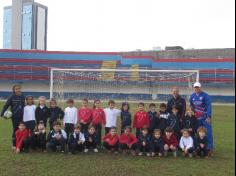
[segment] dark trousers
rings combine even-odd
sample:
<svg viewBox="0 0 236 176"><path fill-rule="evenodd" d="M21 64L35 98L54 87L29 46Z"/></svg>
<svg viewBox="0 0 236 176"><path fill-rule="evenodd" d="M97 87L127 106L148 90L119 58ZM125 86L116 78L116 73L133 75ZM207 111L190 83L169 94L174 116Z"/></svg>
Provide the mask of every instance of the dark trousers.
<svg viewBox="0 0 236 176"><path fill-rule="evenodd" d="M74 124L69 123L65 123L65 131L67 135L67 139L70 137L68 136L74 132Z"/></svg>
<svg viewBox="0 0 236 176"><path fill-rule="evenodd" d="M86 124L80 123L81 127L81 132L84 134L88 132L88 129L89 123Z"/></svg>
<svg viewBox="0 0 236 176"><path fill-rule="evenodd" d="M97 143L96 142L92 142L86 141L85 144L85 148L89 149L93 149L97 148Z"/></svg>
<svg viewBox="0 0 236 176"><path fill-rule="evenodd" d="M208 155L208 151L207 147L202 148L198 147L197 146L196 153L197 155L203 157L207 156Z"/></svg>
<svg viewBox="0 0 236 176"><path fill-rule="evenodd" d="M29 150L30 143L30 139L29 138L25 138L22 143L22 145L20 149L20 151L24 152L28 152Z"/></svg>
<svg viewBox="0 0 236 176"><path fill-rule="evenodd" d="M127 144L120 144L120 149L123 150L130 150L128 149L135 150L133 151L137 150L137 144L134 144L130 147L132 148L129 148Z"/></svg>
<svg viewBox="0 0 236 176"><path fill-rule="evenodd" d="M141 152L150 152L150 148L149 144L146 144L144 147L142 143L138 143L138 151Z"/></svg>
<svg viewBox="0 0 236 176"><path fill-rule="evenodd" d="M33 134L30 141L31 147L32 149L36 149L38 148L42 150L45 150L46 148L46 134Z"/></svg>
<svg viewBox="0 0 236 176"><path fill-rule="evenodd" d="M161 144L152 144L151 148L151 152L154 153L162 153L163 155L164 151L164 146Z"/></svg>
<svg viewBox="0 0 236 176"><path fill-rule="evenodd" d="M141 132L142 129L140 128L136 128L136 137L138 138L140 136Z"/></svg>
<svg viewBox="0 0 236 176"><path fill-rule="evenodd" d="M22 121L23 121L23 116L13 116L12 119L13 132L12 133L12 142L13 146L16 146L16 141L15 132L17 131L19 123Z"/></svg>
<svg viewBox="0 0 236 176"><path fill-rule="evenodd" d="M109 133L111 128L109 127L105 127L105 135Z"/></svg>
<svg viewBox="0 0 236 176"><path fill-rule="evenodd" d="M47 149L52 151L56 151L58 149L62 150L60 151L65 151L65 147L66 141L63 137L63 139L57 140L53 140L48 142L46 146Z"/></svg>
<svg viewBox="0 0 236 176"><path fill-rule="evenodd" d="M190 148L186 151L190 154L192 154L194 150L194 148L192 147Z"/></svg>
<svg viewBox="0 0 236 176"><path fill-rule="evenodd" d="M73 143L69 143L71 144L68 144L69 152L72 152L70 153L75 154L78 150L78 152L82 152L84 149L84 144Z"/></svg>
<svg viewBox="0 0 236 176"><path fill-rule="evenodd" d="M26 128L28 128L31 132L32 133L35 129L36 124L34 120L30 121L25 122Z"/></svg>
<svg viewBox="0 0 236 176"><path fill-rule="evenodd" d="M114 145L110 145L106 142L104 142L103 145L105 148L106 149L110 151L113 150L114 151L118 151L119 147L119 143L118 142Z"/></svg>
<svg viewBox="0 0 236 176"><path fill-rule="evenodd" d="M95 128L98 138L98 144L97 144L100 148L101 146L101 139L102 133L101 135L102 131L102 125L100 124L96 125L95 124Z"/></svg>

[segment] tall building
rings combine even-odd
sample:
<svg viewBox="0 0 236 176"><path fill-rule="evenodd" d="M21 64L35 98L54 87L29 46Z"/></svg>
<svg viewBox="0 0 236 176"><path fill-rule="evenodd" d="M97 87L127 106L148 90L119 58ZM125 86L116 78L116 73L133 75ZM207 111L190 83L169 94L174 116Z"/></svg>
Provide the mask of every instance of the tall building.
<svg viewBox="0 0 236 176"><path fill-rule="evenodd" d="M47 50L47 17L48 11L47 7L38 3L34 2L34 0L12 0L12 6L8 6L4 8L3 33L3 48L6 49L30 50L32 49L43 50Z"/></svg>

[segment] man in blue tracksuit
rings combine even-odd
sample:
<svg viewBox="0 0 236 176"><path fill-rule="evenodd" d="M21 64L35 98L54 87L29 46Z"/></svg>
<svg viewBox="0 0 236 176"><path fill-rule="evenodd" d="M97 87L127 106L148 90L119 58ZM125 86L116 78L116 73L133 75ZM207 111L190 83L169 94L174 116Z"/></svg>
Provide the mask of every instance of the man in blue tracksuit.
<svg viewBox="0 0 236 176"><path fill-rule="evenodd" d="M13 89L13 94L9 97L6 103L3 108L1 113L0 116L3 116L6 110L10 107L11 107L12 114L12 118L13 132L12 137L13 149L15 149L15 132L18 128L19 123L22 121L23 121L23 114L25 103L25 97L22 95L21 90L21 86L19 85L14 85L12 91Z"/></svg>
<svg viewBox="0 0 236 176"><path fill-rule="evenodd" d="M210 154L212 154L213 148L213 138L211 121L212 113L212 108L210 96L206 93L201 90L201 84L198 82L197 81L194 85L195 93L192 94L190 98L190 105L196 116L198 120L198 128L199 126L203 126L207 129L208 147Z"/></svg>

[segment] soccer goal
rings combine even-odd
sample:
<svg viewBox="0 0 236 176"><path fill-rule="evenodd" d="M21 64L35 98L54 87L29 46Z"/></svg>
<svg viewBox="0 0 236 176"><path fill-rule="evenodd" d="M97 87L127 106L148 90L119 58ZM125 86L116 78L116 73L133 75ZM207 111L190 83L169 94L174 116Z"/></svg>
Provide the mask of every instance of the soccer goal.
<svg viewBox="0 0 236 176"><path fill-rule="evenodd" d="M199 80L199 70L154 70L132 69L67 69L51 68L50 83L50 97L55 98L62 101L67 99L72 98L76 100L80 100L84 98L88 98L90 100L100 99L105 101L106 100L113 99L119 101L126 101L130 102L147 101L151 102L154 101L156 102L167 101L171 94L171 89L175 86L180 87L180 94L187 98L192 92L192 86L194 82Z"/></svg>

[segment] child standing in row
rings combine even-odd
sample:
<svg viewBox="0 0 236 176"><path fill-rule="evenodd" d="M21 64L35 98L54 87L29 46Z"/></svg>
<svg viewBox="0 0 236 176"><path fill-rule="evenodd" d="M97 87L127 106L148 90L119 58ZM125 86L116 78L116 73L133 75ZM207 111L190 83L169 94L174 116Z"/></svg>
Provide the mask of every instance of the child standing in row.
<svg viewBox="0 0 236 176"><path fill-rule="evenodd" d="M50 101L50 109L49 107L50 115L49 120L50 130L53 130L53 123L59 120L62 120L64 117L64 111L59 107L57 105L56 99L53 99L53 97Z"/></svg>
<svg viewBox="0 0 236 176"><path fill-rule="evenodd" d="M158 126L161 131L161 134L164 134L165 130L167 126L168 118L170 114L167 112L167 105L165 103L161 103L160 105L159 118L159 124Z"/></svg>
<svg viewBox="0 0 236 176"><path fill-rule="evenodd" d="M78 117L78 112L76 107L74 107L74 100L72 99L68 99L67 102L67 106L69 107L65 108L64 122L65 130L65 131L67 135L67 139L68 138L70 134L74 132L74 128L77 123Z"/></svg>
<svg viewBox="0 0 236 176"><path fill-rule="evenodd" d="M180 117L178 113L178 110L176 106L173 106L172 109L172 115L171 113L168 117L167 124L168 127L171 127L178 141L179 141L180 137Z"/></svg>
<svg viewBox="0 0 236 176"><path fill-rule="evenodd" d="M153 134L154 130L157 129L158 125L159 117L157 116L159 116L157 112L156 111L156 105L153 103L152 102L149 106L149 110L148 114L150 122L149 133L149 134Z"/></svg>
<svg viewBox="0 0 236 176"><path fill-rule="evenodd" d="M88 109L88 99L83 99L82 103L82 107L79 109L78 114L78 121L81 127L81 132L84 133L88 131L88 127L92 120L92 111L89 107Z"/></svg>
<svg viewBox="0 0 236 176"><path fill-rule="evenodd" d="M132 120L131 121L132 116L131 118L131 113L129 111L130 107L128 103L124 102L123 104L122 102L121 113L121 134L124 133L125 127L130 126L131 126Z"/></svg>
<svg viewBox="0 0 236 176"><path fill-rule="evenodd" d="M37 125L40 121L43 121L46 128L47 124L47 121L50 116L50 112L48 107L46 105L46 97L44 96L40 96L39 99L39 103L38 108L37 106L35 113Z"/></svg>
<svg viewBox="0 0 236 176"><path fill-rule="evenodd" d="M94 102L94 106L92 112L92 121L91 123L93 127L94 125L95 129L98 139L98 146L101 147L101 137L102 129L102 125L106 125L106 119L104 110L101 108L101 104L100 100L95 100Z"/></svg>
<svg viewBox="0 0 236 176"><path fill-rule="evenodd" d="M27 128L31 131L29 132L33 132L35 128L36 125L35 120L36 120L35 116L36 106L34 104L34 100L33 96L27 96L26 99L26 104L28 104L24 107L23 120L25 124L26 128Z"/></svg>
<svg viewBox="0 0 236 176"><path fill-rule="evenodd" d="M150 121L148 115L148 113L144 111L144 103L140 102L138 105L138 110L135 114L134 117L133 128L136 128L136 137L138 138L140 136L141 130L144 126L149 127L150 125Z"/></svg>
<svg viewBox="0 0 236 176"><path fill-rule="evenodd" d="M120 110L115 108L115 101L111 100L108 103L108 105L109 107L105 109L104 110L106 118L105 134L108 134L111 128L112 127L116 127L117 125L117 117L120 116L121 112Z"/></svg>
<svg viewBox="0 0 236 176"><path fill-rule="evenodd" d="M181 127L183 129L188 129L189 132L192 137L194 137L196 135L197 127L197 119L191 109L190 107L186 114L182 120ZM180 131L183 132L183 130Z"/></svg>

